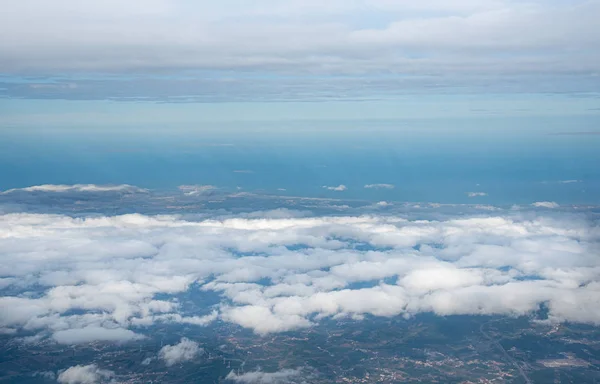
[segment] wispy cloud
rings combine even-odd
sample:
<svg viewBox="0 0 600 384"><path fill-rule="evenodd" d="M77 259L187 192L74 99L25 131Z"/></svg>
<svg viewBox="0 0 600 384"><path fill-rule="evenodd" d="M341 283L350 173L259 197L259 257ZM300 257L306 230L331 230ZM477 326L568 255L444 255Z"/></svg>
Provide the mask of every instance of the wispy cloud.
<svg viewBox="0 0 600 384"><path fill-rule="evenodd" d="M332 191L337 191L339 192L347 190L347 187L344 185L342 184L338 186L323 186L322 188Z"/></svg>
<svg viewBox="0 0 600 384"><path fill-rule="evenodd" d="M227 375L225 379L238 383L249 384L279 384L290 383L292 379L301 375L302 371L299 369L286 369L274 372L269 372L257 371L238 374L236 372L232 371Z"/></svg>
<svg viewBox="0 0 600 384"><path fill-rule="evenodd" d="M554 208L558 208L559 206L560 205L555 202L544 201L542 202L536 202L532 204L532 206L540 208L548 208L552 209Z"/></svg>
<svg viewBox="0 0 600 384"><path fill-rule="evenodd" d="M178 187L178 189L188 196L194 196L206 194L218 188L212 185L182 185Z"/></svg>
<svg viewBox="0 0 600 384"><path fill-rule="evenodd" d="M552 135L565 136L593 136L600 135L600 131L581 131L577 132L559 132Z"/></svg>
<svg viewBox="0 0 600 384"><path fill-rule="evenodd" d="M364 186L364 188L369 189L393 189L396 187L392 184L368 184Z"/></svg>
<svg viewBox="0 0 600 384"><path fill-rule="evenodd" d="M483 192L469 192L468 191L467 196L471 198L478 197L482 197L487 196L487 193Z"/></svg>

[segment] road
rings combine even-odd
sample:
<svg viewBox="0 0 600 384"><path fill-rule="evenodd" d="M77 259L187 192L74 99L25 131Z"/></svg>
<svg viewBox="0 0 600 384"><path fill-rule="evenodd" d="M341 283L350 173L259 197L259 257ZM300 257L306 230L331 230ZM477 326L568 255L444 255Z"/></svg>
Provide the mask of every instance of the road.
<svg viewBox="0 0 600 384"><path fill-rule="evenodd" d="M491 321L484 323L480 326L480 332L489 340L502 352L506 359L516 367L523 378L527 384L532 384L532 382L529 378L525 372L515 359L511 357L505 349L499 342L499 341L493 338L487 333L484 330L484 326L490 323L499 320L491 320Z"/></svg>

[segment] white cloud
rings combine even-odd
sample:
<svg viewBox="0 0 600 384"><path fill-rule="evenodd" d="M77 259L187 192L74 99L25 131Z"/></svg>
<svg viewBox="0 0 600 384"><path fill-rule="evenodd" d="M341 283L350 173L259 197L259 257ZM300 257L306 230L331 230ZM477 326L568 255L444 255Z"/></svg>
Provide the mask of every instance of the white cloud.
<svg viewBox="0 0 600 384"><path fill-rule="evenodd" d="M418 269L410 272L398 283L411 291L418 292L428 292L440 290L448 290L466 286L481 285L485 282L484 277L480 270L474 270L443 267L437 267L430 269Z"/></svg>
<svg viewBox="0 0 600 384"><path fill-rule="evenodd" d="M390 184L368 184L364 186L364 188L369 189L394 189L395 187L394 185Z"/></svg>
<svg viewBox="0 0 600 384"><path fill-rule="evenodd" d="M341 185L337 186L323 186L323 188L332 191L343 191L347 190L347 187L344 185Z"/></svg>
<svg viewBox="0 0 600 384"><path fill-rule="evenodd" d="M109 381L114 375L113 371L99 369L97 365L92 364L83 366L79 365L73 366L62 372L58 376L57 381L62 384L97 384Z"/></svg>
<svg viewBox="0 0 600 384"><path fill-rule="evenodd" d="M211 314L204 316L199 316L183 317L180 322L183 323L197 325L201 326L205 326L211 323L217 319L218 317L218 312L216 311L212 311Z"/></svg>
<svg viewBox="0 0 600 384"><path fill-rule="evenodd" d="M120 328L114 328L110 329L97 326L88 326L83 328L68 329L55 332L52 337L57 342L63 344L75 344L88 343L93 341L124 342L143 338L144 337L129 330Z"/></svg>
<svg viewBox="0 0 600 384"><path fill-rule="evenodd" d="M0 215L0 275L7 278L0 292L0 329L17 334L23 330L65 344L99 341L125 342L139 338L138 328L162 322L207 326L215 321L229 322L263 334L311 327L325 317L398 316L429 312L440 314L484 314L509 315L530 313L546 302L551 320L600 324L600 313L590 308L600 307L600 266L595 256L600 242L600 227L581 213L524 208L517 211L488 211L485 216L451 216L446 213L438 219L372 214L363 216L315 217L289 212L261 212L195 221L178 216L148 216L136 214L123 216L74 218L62 215L17 213ZM220 304L192 311L175 297L191 289L220 294ZM369 250L357 249L356 244L365 244ZM18 293L36 291L35 296Z"/></svg>
<svg viewBox="0 0 600 384"><path fill-rule="evenodd" d="M291 379L296 378L301 375L302 371L299 369L285 369L275 372L269 372L257 371L238 374L232 371L224 379L233 381L237 383L250 384L278 384L289 383Z"/></svg>
<svg viewBox="0 0 600 384"><path fill-rule="evenodd" d="M289 315L284 313L273 313L271 309L267 307L259 305L246 305L246 306L226 308L223 311L223 319L240 325L244 327L249 328L260 334L265 334L275 332L282 332L296 329L309 327L312 323L300 314L293 314Z"/></svg>
<svg viewBox="0 0 600 384"><path fill-rule="evenodd" d="M542 208L548 208L552 209L561 207L556 202L552 202L545 201L541 202L536 202L532 204L532 206Z"/></svg>
<svg viewBox="0 0 600 384"><path fill-rule="evenodd" d="M580 180L561 180L563 181L559 181L559 183L564 184L580 183L582 181Z"/></svg>
<svg viewBox="0 0 600 384"><path fill-rule="evenodd" d="M380 201L375 204L376 207L383 208L388 207L393 205L393 203L391 203L384 201Z"/></svg>
<svg viewBox="0 0 600 384"><path fill-rule="evenodd" d="M478 197L482 197L487 196L487 193L483 192L469 192L468 191L467 196L471 198Z"/></svg>
<svg viewBox="0 0 600 384"><path fill-rule="evenodd" d="M203 353L203 349L199 347L199 344L186 338L182 338L178 344L164 346L159 352L159 358L165 362L167 366L171 366L180 363L193 360Z"/></svg>
<svg viewBox="0 0 600 384"><path fill-rule="evenodd" d="M62 185L44 184L46 185L40 185L14 189L10 189L3 192L2 193L6 194L20 192L35 192L56 193L77 192L82 193L89 192L87 193L109 192L132 193L147 193L148 190L126 184L118 185L104 185L86 184Z"/></svg>

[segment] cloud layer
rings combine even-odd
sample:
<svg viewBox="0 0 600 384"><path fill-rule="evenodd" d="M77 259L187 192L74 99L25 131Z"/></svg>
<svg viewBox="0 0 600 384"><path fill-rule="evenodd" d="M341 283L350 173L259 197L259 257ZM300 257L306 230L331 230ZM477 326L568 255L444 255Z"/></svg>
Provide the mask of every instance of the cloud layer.
<svg viewBox="0 0 600 384"><path fill-rule="evenodd" d="M40 185L23 188L10 189L0 193L6 194L25 193L23 192L32 193L38 192L43 193L100 193L105 192L126 193L147 193L149 190L125 184L119 185L107 185L85 184L64 185L46 184L44 185Z"/></svg>
<svg viewBox="0 0 600 384"><path fill-rule="evenodd" d="M167 322L205 326L214 321L230 322L262 334L310 327L327 317L405 316L431 311L439 315L467 314L520 316L535 313L543 303L549 310L549 322L573 321L600 325L600 288L600 227L585 215L556 210L548 211L525 211L493 216L448 216L427 220L410 220L401 216L283 217L257 211L256 215L194 221L177 216L139 214L74 218L62 215L13 213L0 216L0 327L3 333L29 331L65 344L99 341L126 341L140 338L139 329L160 322ZM177 299L177 295L190 290L219 297L219 304L193 311Z"/></svg>
<svg viewBox="0 0 600 384"><path fill-rule="evenodd" d="M219 2L173 0L131 1L125 6L113 0L92 4L69 0L46 1L24 0L6 6L0 18L0 34L9 37L0 43L0 72L69 70L104 71L174 69L267 69L280 71L361 73L371 71L403 73L468 72L528 72L535 71L596 73L600 36L597 20L600 13L600 2L595 0L562 2L491 0L478 2L467 0L444 2L437 0L420 1L418 6L408 1L367 0L322 2L299 0L286 1L262 0L244 4L231 0Z"/></svg>

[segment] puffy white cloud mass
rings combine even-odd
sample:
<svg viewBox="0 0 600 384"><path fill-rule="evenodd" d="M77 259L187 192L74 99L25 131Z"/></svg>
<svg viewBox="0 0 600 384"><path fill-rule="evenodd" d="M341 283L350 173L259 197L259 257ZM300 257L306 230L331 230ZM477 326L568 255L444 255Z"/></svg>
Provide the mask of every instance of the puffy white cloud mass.
<svg viewBox="0 0 600 384"><path fill-rule="evenodd" d="M140 215L72 217L56 214L15 213L0 215L0 328L5 333L30 332L63 344L83 343L95 340L111 342L139 339L142 328L160 322L206 326L215 321L230 322L262 334L312 327L325 317L411 316L428 311L440 315L469 314L518 316L535 313L543 303L548 309L548 321L600 324L600 227L590 215L559 210L541 210L532 208L515 211L485 211L475 216L441 214L428 219L389 215L293 217L265 212L207 219L168 215ZM199 295L219 295L218 305L192 310L176 296L189 291ZM196 351L189 340L164 350L165 361L175 361L174 355Z"/></svg>
<svg viewBox="0 0 600 384"><path fill-rule="evenodd" d="M114 375L114 372L107 370L99 369L97 365L92 364L90 365L77 365L69 368L58 375L57 382L63 384L97 384L109 381Z"/></svg>
<svg viewBox="0 0 600 384"><path fill-rule="evenodd" d="M224 379L233 381L237 383L250 384L276 384L289 383L291 379L296 378L301 375L301 369L284 369L276 372L269 372L257 371L238 374L232 371Z"/></svg>
<svg viewBox="0 0 600 384"><path fill-rule="evenodd" d="M341 184L342 185L336 186L323 186L323 188L332 191L337 191L339 192L347 190L347 188L346 186Z"/></svg>
<svg viewBox="0 0 600 384"><path fill-rule="evenodd" d="M159 352L159 358L165 361L166 365L170 366L174 365L178 363L189 361L194 359L203 352L203 349L199 347L198 343L195 342L186 338L182 338L178 344L164 346Z"/></svg>
<svg viewBox="0 0 600 384"><path fill-rule="evenodd" d="M395 187L394 185L390 184L368 184L364 186L364 188L369 189L394 189Z"/></svg>

